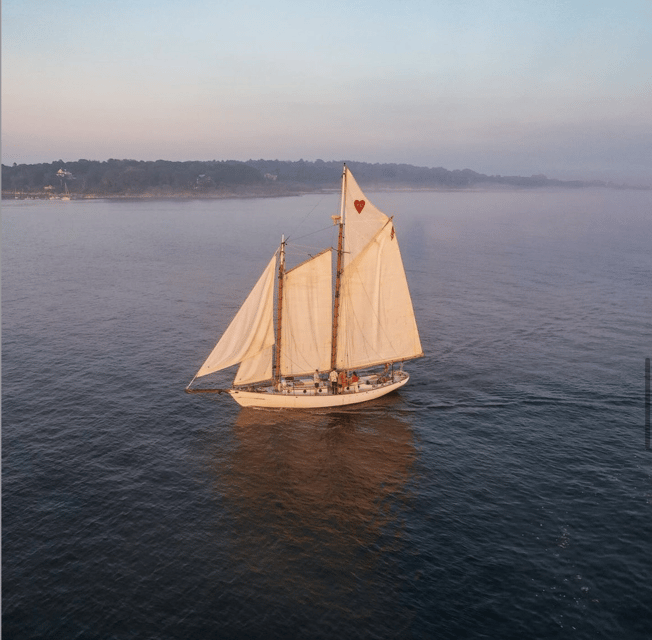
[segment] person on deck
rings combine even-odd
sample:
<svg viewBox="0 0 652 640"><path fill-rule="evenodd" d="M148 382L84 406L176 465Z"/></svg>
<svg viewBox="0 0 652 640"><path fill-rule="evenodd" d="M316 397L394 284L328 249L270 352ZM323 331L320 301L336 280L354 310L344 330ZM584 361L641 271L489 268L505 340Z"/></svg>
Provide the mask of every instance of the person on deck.
<svg viewBox="0 0 652 640"><path fill-rule="evenodd" d="M359 378L357 374L358 373L354 371L352 376L351 377L351 385L352 383L354 393L358 393L358 386Z"/></svg>
<svg viewBox="0 0 652 640"><path fill-rule="evenodd" d="M333 396L337 394L337 380L338 378L337 373L335 369L332 369L329 375L329 380L331 384L332 392Z"/></svg>
<svg viewBox="0 0 652 640"><path fill-rule="evenodd" d="M315 388L316 389L318 389L320 385L320 380L319 371L317 370L316 369L314 375L313 373L313 377Z"/></svg>
<svg viewBox="0 0 652 640"><path fill-rule="evenodd" d="M345 371L341 371L339 374L338 379L339 389L339 393L343 393L345 388L347 384L347 375Z"/></svg>

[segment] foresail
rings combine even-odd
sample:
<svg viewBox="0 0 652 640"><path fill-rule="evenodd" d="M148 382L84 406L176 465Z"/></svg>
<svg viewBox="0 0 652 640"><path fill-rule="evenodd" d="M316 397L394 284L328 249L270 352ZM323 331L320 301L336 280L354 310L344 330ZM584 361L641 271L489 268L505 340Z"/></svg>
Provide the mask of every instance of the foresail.
<svg viewBox="0 0 652 640"><path fill-rule="evenodd" d="M258 354L251 358L246 359L242 361L235 378L234 385L244 385L265 380L270 380L272 377L272 371L273 355L274 345L263 350Z"/></svg>
<svg viewBox="0 0 652 640"><path fill-rule="evenodd" d="M271 377L271 348L274 343L273 314L273 286L276 261L275 254L260 278L220 340L198 372L196 378L224 369L240 362L248 361L243 376L238 371L238 378L245 378L237 384L251 383ZM269 368L270 374L265 377L256 377L267 371L267 366L261 364L266 351L269 351Z"/></svg>
<svg viewBox="0 0 652 640"><path fill-rule="evenodd" d="M422 356L422 350L408 286L392 221L374 207L369 213L369 219L362 219L369 204L360 190L357 200L365 200L359 219L355 217L357 213L348 212L345 237L348 254L342 274L340 320L337 349L337 368L342 369L352 369ZM377 229L362 248L358 246L365 234L369 234L375 225ZM352 243L349 236L352 217L358 224ZM382 225L380 216L384 216L385 221Z"/></svg>
<svg viewBox="0 0 652 640"><path fill-rule="evenodd" d="M330 362L332 331L332 265L331 250L329 249L285 273L283 289L283 320L281 344L281 359L280 366L282 375L299 375L313 373L316 369L323 371L330 369Z"/></svg>

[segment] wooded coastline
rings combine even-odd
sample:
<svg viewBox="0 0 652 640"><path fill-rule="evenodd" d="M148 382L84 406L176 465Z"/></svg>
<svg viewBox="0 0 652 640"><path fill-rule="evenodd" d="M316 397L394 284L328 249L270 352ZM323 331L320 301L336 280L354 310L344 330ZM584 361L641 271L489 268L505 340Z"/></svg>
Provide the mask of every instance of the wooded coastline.
<svg viewBox="0 0 652 640"><path fill-rule="evenodd" d="M194 161L177 162L160 160L154 161L122 160L93 161L84 159L73 162L55 161L50 163L2 165L2 198L171 198L279 197L337 190L343 161L313 161L251 160L244 162L230 160ZM576 188L591 186L625 187L601 181L566 181L550 179L543 175L521 176L486 175L467 169L461 170L421 167L404 164L386 164L345 161L368 189L417 190L456 190L463 189L555 187Z"/></svg>

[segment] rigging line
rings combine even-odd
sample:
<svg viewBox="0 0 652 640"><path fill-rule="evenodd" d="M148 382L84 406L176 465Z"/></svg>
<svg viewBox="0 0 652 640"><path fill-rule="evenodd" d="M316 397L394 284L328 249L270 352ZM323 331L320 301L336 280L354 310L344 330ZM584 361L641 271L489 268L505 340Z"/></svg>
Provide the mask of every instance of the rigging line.
<svg viewBox="0 0 652 640"><path fill-rule="evenodd" d="M307 219L315 210L320 204L324 197L323 195L315 205L308 213L299 223L295 228L292 233L286 238L288 239L292 237L292 234L295 233L297 230Z"/></svg>
<svg viewBox="0 0 652 640"><path fill-rule="evenodd" d="M294 253L306 253L310 250L315 251L315 250L321 252L326 249L332 249L332 247L326 247L323 245L319 246L309 245L298 245L294 244L289 247Z"/></svg>
<svg viewBox="0 0 652 640"><path fill-rule="evenodd" d="M318 245L320 246L312 245L306 245L293 243L290 246L291 249L295 249L295 248L299 250L308 249L315 249L319 248L321 250L325 248L324 244Z"/></svg>
<svg viewBox="0 0 652 640"><path fill-rule="evenodd" d="M296 239L301 239L317 233L320 233L331 228L331 227L335 225L330 224L328 226L318 230L309 233L299 237L299 238Z"/></svg>

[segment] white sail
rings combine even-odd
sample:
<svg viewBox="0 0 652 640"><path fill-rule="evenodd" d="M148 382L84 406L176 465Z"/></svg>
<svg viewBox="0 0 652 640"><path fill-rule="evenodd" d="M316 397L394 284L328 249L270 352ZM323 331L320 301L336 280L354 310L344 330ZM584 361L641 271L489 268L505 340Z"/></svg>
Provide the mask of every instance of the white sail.
<svg viewBox="0 0 652 640"><path fill-rule="evenodd" d="M271 348L274 343L273 316L273 287L276 256L275 254L260 278L220 340L198 372L196 377L203 376L228 367L240 362L244 365L238 373L238 384L247 384L271 377ZM263 357L267 358L266 352L269 352L269 366L261 364ZM264 372L266 376L258 377Z"/></svg>
<svg viewBox="0 0 652 640"><path fill-rule="evenodd" d="M312 374L316 369L323 371L330 369L332 330L332 265L331 250L328 249L311 259L286 272L283 284L281 354L280 366L282 375L293 375Z"/></svg>
<svg viewBox="0 0 652 640"><path fill-rule="evenodd" d="M239 368L234 381L234 385L243 385L272 379L273 345L263 350L253 357L243 360Z"/></svg>
<svg viewBox="0 0 652 640"><path fill-rule="evenodd" d="M372 204L361 190L347 167L344 178L345 183L344 190L344 223L345 227L343 265L348 265L372 240L379 230L385 226L389 218Z"/></svg>
<svg viewBox="0 0 652 640"><path fill-rule="evenodd" d="M367 367L382 363L407 359L422 356L422 351L419 336L399 247L391 220L370 204L349 173L347 178L347 189L353 185L354 195L346 194L345 265L342 272L340 296L340 316L338 333L336 365L338 369L351 369ZM353 210L348 206L350 201L353 206Z"/></svg>

